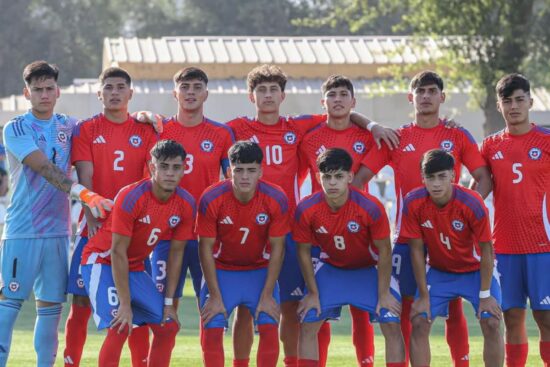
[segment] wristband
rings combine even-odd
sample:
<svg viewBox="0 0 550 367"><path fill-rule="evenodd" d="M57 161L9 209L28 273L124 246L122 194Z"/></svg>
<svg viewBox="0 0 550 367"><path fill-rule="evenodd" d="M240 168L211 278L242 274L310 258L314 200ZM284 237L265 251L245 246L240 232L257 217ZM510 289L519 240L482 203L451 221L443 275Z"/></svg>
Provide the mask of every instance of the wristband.
<svg viewBox="0 0 550 367"><path fill-rule="evenodd" d="M165 297L164 300L164 305L167 306L172 306L173 304L173 298Z"/></svg>
<svg viewBox="0 0 550 367"><path fill-rule="evenodd" d="M490 297L491 296L490 291L491 290L484 290L479 292L479 298L481 299L485 299Z"/></svg>
<svg viewBox="0 0 550 367"><path fill-rule="evenodd" d="M372 129L376 126L380 124L376 123L378 122L372 121L368 124L367 124L366 128L369 132L373 130Z"/></svg>

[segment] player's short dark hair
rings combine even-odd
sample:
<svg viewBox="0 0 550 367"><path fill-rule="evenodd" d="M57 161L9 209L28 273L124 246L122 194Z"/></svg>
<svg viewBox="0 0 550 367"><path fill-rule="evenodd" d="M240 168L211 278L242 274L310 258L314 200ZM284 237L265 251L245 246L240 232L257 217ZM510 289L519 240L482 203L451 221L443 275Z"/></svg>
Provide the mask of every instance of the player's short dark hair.
<svg viewBox="0 0 550 367"><path fill-rule="evenodd" d="M119 78L123 78L128 85L131 85L132 80L128 72L125 70L119 67L110 67L102 71L99 77L100 84L104 86L106 78L113 78L117 77Z"/></svg>
<svg viewBox="0 0 550 367"><path fill-rule="evenodd" d="M158 141L153 147L150 152L151 156L158 160L164 160L174 158L180 156L184 161L187 155L185 150L181 144L173 140L166 139Z"/></svg>
<svg viewBox="0 0 550 367"><path fill-rule="evenodd" d="M496 92L499 98L505 98L509 97L518 89L522 90L527 93L530 93L530 83L528 79L521 74L517 73L513 73L503 76L498 82L496 86Z"/></svg>
<svg viewBox="0 0 550 367"><path fill-rule="evenodd" d="M342 87L346 88L350 91L352 98L354 95L354 88L352 83L350 79L345 76L341 75L332 75L327 78L327 80L323 83L321 88L323 95L328 91L335 88Z"/></svg>
<svg viewBox="0 0 550 367"><path fill-rule="evenodd" d="M207 85L208 83L208 77L206 73L202 69L195 67L187 67L182 69L175 73L173 77L174 84L177 85L184 81L195 80L199 80L203 82Z"/></svg>
<svg viewBox="0 0 550 367"><path fill-rule="evenodd" d="M249 141L238 141L232 145L228 151L228 157L231 164L239 164L256 163L261 164L263 159L263 154L262 150L257 143Z"/></svg>
<svg viewBox="0 0 550 367"><path fill-rule="evenodd" d="M433 149L426 152L423 156L421 162L421 170L424 175L430 175L441 171L452 170L454 169L455 161L454 157L451 154L440 149Z"/></svg>
<svg viewBox="0 0 550 367"><path fill-rule="evenodd" d="M253 92L254 90L260 83L273 82L278 84L283 92L284 92L287 80L286 74L278 66L265 64L260 66L256 67L249 72L247 76L247 84L249 92Z"/></svg>
<svg viewBox="0 0 550 367"><path fill-rule="evenodd" d="M442 92L444 88L444 83L441 77L436 73L432 71L424 71L415 75L412 79L409 87L410 91L413 91L420 87L435 84Z"/></svg>
<svg viewBox="0 0 550 367"><path fill-rule="evenodd" d="M353 162L352 158L349 153L345 150L340 148L330 148L321 153L317 158L316 162L319 172L324 173L341 170L345 171L350 172L352 167Z"/></svg>
<svg viewBox="0 0 550 367"><path fill-rule="evenodd" d="M23 79L28 86L33 80L40 79L53 79L56 81L58 80L59 70L56 65L52 64L42 60L38 60L40 61L35 61L27 65L26 66L23 71Z"/></svg>
<svg viewBox="0 0 550 367"><path fill-rule="evenodd" d="M7 171L4 168L0 167L0 178L2 178L8 175Z"/></svg>

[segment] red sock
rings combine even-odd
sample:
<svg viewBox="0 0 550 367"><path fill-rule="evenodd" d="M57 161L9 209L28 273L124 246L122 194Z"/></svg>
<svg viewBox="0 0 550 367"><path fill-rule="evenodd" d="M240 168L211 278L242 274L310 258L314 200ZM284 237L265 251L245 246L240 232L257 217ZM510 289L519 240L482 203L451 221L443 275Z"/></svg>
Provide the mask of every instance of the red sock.
<svg viewBox="0 0 550 367"><path fill-rule="evenodd" d="M325 367L327 362L328 354L328 350L330 342L331 336L331 330L329 322L324 322L321 327L318 333L319 354L319 358L318 365L321 367ZM300 363L299 361L299 366L301 366Z"/></svg>
<svg viewBox="0 0 550 367"><path fill-rule="evenodd" d="M298 366L301 367L320 367L319 361L315 360L303 359L298 359Z"/></svg>
<svg viewBox="0 0 550 367"><path fill-rule="evenodd" d="M410 339L412 330L412 326L410 318L411 314L411 309L414 299L409 297L404 297L402 300L402 309L400 319L400 324L403 337L404 341L406 359L405 360L407 364L409 361L409 355Z"/></svg>
<svg viewBox="0 0 550 367"><path fill-rule="evenodd" d="M108 329L107 335L104 341L99 354L98 365L102 367L118 367L119 365L122 349L128 337L128 329L127 329L119 334L118 332L118 328L113 329Z"/></svg>
<svg viewBox="0 0 550 367"><path fill-rule="evenodd" d="M462 299L458 298L449 302L449 317L446 321L446 339L451 351L454 367L469 367L469 354L468 331L467 322L464 316L462 304Z"/></svg>
<svg viewBox="0 0 550 367"><path fill-rule="evenodd" d="M539 347L541 358L544 363L544 367L550 367L550 341L540 341L539 343Z"/></svg>
<svg viewBox="0 0 550 367"><path fill-rule="evenodd" d="M387 362L386 365L386 367L407 367L407 362L395 362L391 363ZM426 366L424 367L428 367L430 366ZM420 366L423 367L425 366Z"/></svg>
<svg viewBox="0 0 550 367"><path fill-rule="evenodd" d="M506 367L525 367L527 359L528 353L528 343L522 344L505 344L506 358Z"/></svg>
<svg viewBox="0 0 550 367"><path fill-rule="evenodd" d="M259 344L257 354L257 367L276 367L278 359L279 352L278 324L263 324L258 326L259 338Z"/></svg>
<svg viewBox="0 0 550 367"><path fill-rule="evenodd" d="M245 359L233 359L233 367L249 367L249 358Z"/></svg>
<svg viewBox="0 0 550 367"><path fill-rule="evenodd" d="M223 328L206 328L203 330L202 345L204 367L224 367L224 362L223 335L224 330Z"/></svg>
<svg viewBox="0 0 550 367"><path fill-rule="evenodd" d="M134 328L128 339L129 348L131 353L132 367L147 367L147 363L149 351L149 325L144 325Z"/></svg>
<svg viewBox="0 0 550 367"><path fill-rule="evenodd" d="M176 342L176 336L179 330L179 327L177 323L173 321L169 321L162 326L159 324L151 324L150 327L153 332L153 339L148 357L148 366L161 367L169 367L170 365L171 354Z"/></svg>
<svg viewBox="0 0 550 367"><path fill-rule="evenodd" d="M79 366L85 341L86 342L88 321L91 313L91 308L87 306L79 306L75 304L72 304L65 326L65 336L66 346L63 354L66 367L70 367Z"/></svg>
<svg viewBox="0 0 550 367"><path fill-rule="evenodd" d="M352 338L355 348L357 361L359 366L374 366L374 329L370 321L370 316L368 312L359 309L352 306L350 306L350 311L352 319Z"/></svg>
<svg viewBox="0 0 550 367"><path fill-rule="evenodd" d="M284 367L298 367L298 357L296 356L288 356L284 358Z"/></svg>

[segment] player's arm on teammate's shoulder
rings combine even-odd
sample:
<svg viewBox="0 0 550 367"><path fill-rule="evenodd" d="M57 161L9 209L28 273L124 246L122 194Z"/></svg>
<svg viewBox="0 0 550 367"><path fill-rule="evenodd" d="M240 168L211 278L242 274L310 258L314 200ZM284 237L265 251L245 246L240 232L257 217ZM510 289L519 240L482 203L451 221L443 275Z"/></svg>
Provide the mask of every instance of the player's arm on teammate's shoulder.
<svg viewBox="0 0 550 367"><path fill-rule="evenodd" d="M367 166L361 165L357 173L354 175L352 183L353 186L360 190L364 190L365 185L375 176L375 173L371 171Z"/></svg>
<svg viewBox="0 0 550 367"><path fill-rule="evenodd" d="M357 112L353 111L350 116L351 122L360 127L369 130L372 134L375 141L379 150L382 146L382 141L388 146L390 150L399 147L399 141L400 137L398 131L385 126L378 123L369 119L365 116Z"/></svg>
<svg viewBox="0 0 550 367"><path fill-rule="evenodd" d="M258 319L260 312L264 312L271 316L273 319L278 321L280 317L280 309L273 296L273 292L282 266L285 250L285 236L278 236L276 237L269 237L269 241L271 248L271 250L266 279L256 311L255 318Z"/></svg>
<svg viewBox="0 0 550 367"><path fill-rule="evenodd" d="M131 306L131 301L129 285L129 266L127 252L131 241L131 237L113 233L112 237L111 256L112 272L119 302L119 306L116 317L112 320L111 325L113 328L118 326L118 331L121 332L128 326L128 333L131 333L132 327L132 320L133 316Z"/></svg>
<svg viewBox="0 0 550 367"><path fill-rule="evenodd" d="M315 277L311 255L311 243L301 242L296 242L298 261L305 283L307 289L307 293L300 302L297 310L299 319L303 321L308 311L312 309L316 310L316 315L319 316L321 312L319 293Z"/></svg>
<svg viewBox="0 0 550 367"><path fill-rule="evenodd" d="M480 266L480 276L481 280L480 291L480 301L477 315L478 319L481 317L481 312L488 312L499 320L502 318L502 311L495 298L490 293L491 286L494 267L494 251L492 242L480 242L481 255ZM489 290L489 296L486 295Z"/></svg>
<svg viewBox="0 0 550 367"><path fill-rule="evenodd" d="M478 168L471 172L472 178L470 184L470 188L477 191L482 197L484 200L489 194L493 188L492 176L487 166L483 166Z"/></svg>
<svg viewBox="0 0 550 367"><path fill-rule="evenodd" d="M390 238L389 237L382 239L377 239L373 240L374 244L378 250L379 257L378 262L378 303L376 312L379 314L381 308L387 309L395 315L400 315L401 311L401 307L399 301L390 293L390 285L392 269L392 251Z"/></svg>
<svg viewBox="0 0 550 367"><path fill-rule="evenodd" d="M227 314L223 302L217 278L215 261L213 255L213 250L216 239L211 237L203 237L199 235L199 257L204 279L208 288L209 296L206 302L200 311L202 320L205 325L216 315L222 313L227 319Z"/></svg>
<svg viewBox="0 0 550 367"><path fill-rule="evenodd" d="M76 161L74 163L76 170L78 178L78 182L89 190L93 190L93 181L92 181L94 169L92 161ZM88 239L94 236L100 227L100 223L93 215L91 211L87 206L83 206L84 214L86 219L86 223L88 231Z"/></svg>
<svg viewBox="0 0 550 367"><path fill-rule="evenodd" d="M170 247L167 265L167 283L165 295L165 299L173 301L174 296L181 272L184 254L187 241L184 241L172 239L170 243ZM168 317L180 324L175 307L171 304L166 304L171 302L165 302L163 321L164 323Z"/></svg>
<svg viewBox="0 0 550 367"><path fill-rule="evenodd" d="M164 124L163 125L164 116L160 114L156 114L150 111L138 111L131 114L131 117L135 119L136 121L148 124L150 124L159 135L163 132Z"/></svg>
<svg viewBox="0 0 550 367"><path fill-rule="evenodd" d="M411 319L423 313L427 315L428 322L431 322L430 302L426 278L426 262L424 248L424 243L422 238L416 238L414 239L409 239L408 242L410 249L411 264L412 264L415 280L416 280L419 294L419 298L414 301L411 312Z"/></svg>

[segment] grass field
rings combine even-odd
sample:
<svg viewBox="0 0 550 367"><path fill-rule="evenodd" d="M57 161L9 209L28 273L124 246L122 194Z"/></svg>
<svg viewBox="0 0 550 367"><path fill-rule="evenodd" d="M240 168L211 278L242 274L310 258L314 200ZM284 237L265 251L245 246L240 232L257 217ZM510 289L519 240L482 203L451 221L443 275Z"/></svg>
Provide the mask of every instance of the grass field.
<svg viewBox="0 0 550 367"><path fill-rule="evenodd" d="M172 366L201 366L201 354L198 336L198 316L195 299L189 292L189 287L186 287L180 310L180 319L182 325L172 357ZM37 365L33 345L33 330L35 315L34 302L26 302L16 324L8 366L24 367ZM341 321L332 323L333 334L329 352L328 366L356 366L353 346L351 342L349 312L343 311ZM432 367L451 366L448 348L444 336L444 324L443 320L437 320L434 326L431 339L432 353ZM474 316L470 305L465 302L464 307L469 323L470 336L471 366L482 366L482 338L478 323ZM81 366L97 366L97 355L103 341L103 333L98 332L90 319L88 327L89 333L82 360ZM538 333L532 317L528 317L528 331L530 338L528 366L533 367L542 366L538 351ZM383 354L383 339L377 327L376 348L376 366L383 366L384 359ZM63 319L60 328L60 342L56 366L63 366L62 357L64 342L63 328L68 309L67 305L64 309ZM231 366L231 339L229 335L225 338L226 366ZM121 360L121 366L130 366L129 352L126 347ZM282 367L282 355L280 359Z"/></svg>

